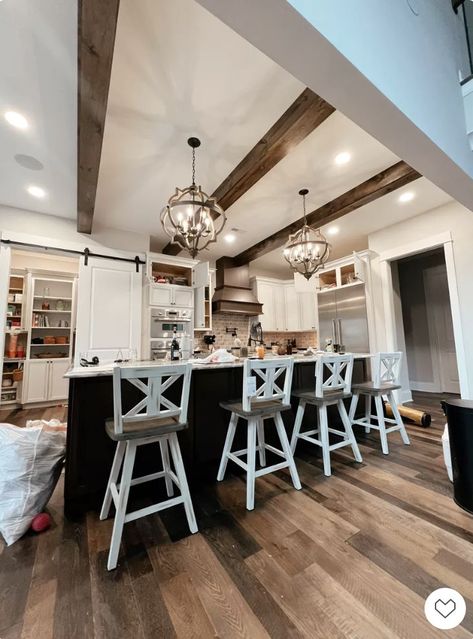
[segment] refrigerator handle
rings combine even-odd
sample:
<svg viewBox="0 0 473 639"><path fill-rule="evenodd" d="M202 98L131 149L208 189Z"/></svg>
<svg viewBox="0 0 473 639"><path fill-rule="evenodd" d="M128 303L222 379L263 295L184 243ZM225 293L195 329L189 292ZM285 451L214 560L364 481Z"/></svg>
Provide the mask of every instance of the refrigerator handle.
<svg viewBox="0 0 473 639"><path fill-rule="evenodd" d="M338 343L341 347L343 344L342 331L342 327L341 320L339 319L337 320L338 326Z"/></svg>
<svg viewBox="0 0 473 639"><path fill-rule="evenodd" d="M336 344L337 342L337 335L336 320L334 319L332 319L332 333L333 343Z"/></svg>

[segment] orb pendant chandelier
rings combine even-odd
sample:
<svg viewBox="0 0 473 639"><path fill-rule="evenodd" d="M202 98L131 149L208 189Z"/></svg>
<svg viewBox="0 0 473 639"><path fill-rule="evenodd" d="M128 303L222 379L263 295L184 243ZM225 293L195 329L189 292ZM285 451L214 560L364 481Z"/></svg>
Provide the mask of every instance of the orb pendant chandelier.
<svg viewBox="0 0 473 639"><path fill-rule="evenodd" d="M293 271L302 275L308 280L316 273L327 260L329 256L331 247L319 229L313 229L307 224L306 213L306 196L309 192L306 188L299 191L303 199L303 203L304 223L301 229L294 234L290 236L283 253L286 260Z"/></svg>
<svg viewBox="0 0 473 639"><path fill-rule="evenodd" d="M166 206L161 213L161 222L165 232L171 239L171 243L178 244L187 250L193 258L203 249L207 247L210 243L215 242L218 235L222 230L226 221L226 217L223 210L218 204L215 198L208 196L201 187L195 184L195 149L199 147L201 143L198 138L192 137L187 141L192 150L192 184L184 189L177 188L174 194L170 197Z"/></svg>

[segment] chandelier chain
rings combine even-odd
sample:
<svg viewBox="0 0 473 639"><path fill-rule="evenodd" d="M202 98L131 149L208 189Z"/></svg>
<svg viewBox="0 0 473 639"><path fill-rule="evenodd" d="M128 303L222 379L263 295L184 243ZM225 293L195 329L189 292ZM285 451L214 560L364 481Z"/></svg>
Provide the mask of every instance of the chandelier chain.
<svg viewBox="0 0 473 639"><path fill-rule="evenodd" d="M192 185L195 186L195 163L196 165L195 158L195 148L192 148Z"/></svg>

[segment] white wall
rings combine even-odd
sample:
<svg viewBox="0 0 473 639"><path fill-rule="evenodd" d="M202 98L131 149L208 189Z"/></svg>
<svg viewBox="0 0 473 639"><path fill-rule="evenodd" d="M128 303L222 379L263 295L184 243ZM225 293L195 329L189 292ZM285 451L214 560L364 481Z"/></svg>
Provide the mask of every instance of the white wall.
<svg viewBox="0 0 473 639"><path fill-rule="evenodd" d="M105 227L96 222L91 235L77 233L75 220L37 213L21 209L0 206L0 232L12 232L44 237L45 244L61 247L64 243L77 243L83 248L87 247L97 251L101 248L113 249L141 253L149 250L149 236Z"/></svg>
<svg viewBox="0 0 473 639"><path fill-rule="evenodd" d="M473 322L473 286L472 265L473 213L456 203L451 203L369 235L369 248L377 254L382 254L414 243L418 240L446 232L450 232L453 244L453 252L460 308L460 320L463 336L464 357L466 368L465 390L461 393L466 398L473 398ZM375 304L375 317L377 349L388 348L387 328L388 324L384 303ZM382 265L377 257L372 262L373 285L375 289L375 299L383 300L383 293L381 281Z"/></svg>
<svg viewBox="0 0 473 639"><path fill-rule="evenodd" d="M196 0L235 30L412 166L462 204L473 209L473 155L468 144L462 94L457 73L464 60L461 18L454 14L449 0L408 0L419 8L419 16L414 16L405 0L291 0L292 4L284 0Z"/></svg>
<svg viewBox="0 0 473 639"><path fill-rule="evenodd" d="M448 0L410 0L412 6L417 6L418 16L410 9L407 0L345 0L340 2L304 0L289 0L292 5L313 25L416 125L473 177L472 155L466 140L463 102L458 73L461 69L463 77L468 74L466 41L461 13L455 14Z"/></svg>

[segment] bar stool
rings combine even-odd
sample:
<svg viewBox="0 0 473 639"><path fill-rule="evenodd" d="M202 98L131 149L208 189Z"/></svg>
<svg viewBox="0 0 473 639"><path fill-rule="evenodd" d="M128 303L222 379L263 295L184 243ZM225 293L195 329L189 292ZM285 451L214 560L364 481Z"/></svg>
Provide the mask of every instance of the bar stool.
<svg viewBox="0 0 473 639"><path fill-rule="evenodd" d="M363 462L343 400L351 397L350 387L353 369L353 355L323 355L317 359L315 367L315 391L295 391L294 396L300 398L291 443L291 449L294 454L299 438L322 447L324 474L329 477L331 473L330 451L346 446L351 446L356 462ZM317 428L304 432L300 432L305 411L306 404L317 406ZM336 405L344 428L343 432L328 426L327 407L331 405ZM342 441L330 445L329 438L329 432L343 437ZM328 371L328 378L324 382L324 374Z"/></svg>
<svg viewBox="0 0 473 639"><path fill-rule="evenodd" d="M198 531L178 440L177 432L187 428L187 412L192 364L178 364L170 366L142 367L115 367L113 372L114 418L106 421L106 431L110 438L118 443L100 515L101 520L107 519L113 499L116 510L107 567L109 571L116 568L124 523L128 522L182 503L183 502L190 530L193 534ZM126 514L130 487L164 477L168 499ZM159 443L163 467L163 471L132 479L136 450L138 446ZM142 392L144 397L124 415L122 409L122 380L126 380ZM175 382L182 379L182 388L178 405L165 396ZM181 495L174 497L174 483L180 489ZM169 449L173 461L175 472L170 468ZM122 465L121 482L117 483Z"/></svg>
<svg viewBox="0 0 473 639"><path fill-rule="evenodd" d="M231 412L231 416L217 477L217 481L223 481L228 461L231 460L245 470L247 475L246 507L249 511L254 509L255 478L289 467L292 481L296 489L301 490L301 485L281 415L281 411L291 410L290 399L294 361L291 357L269 360L255 360L247 359L244 364L242 401L221 402L219 406ZM237 425L240 418L247 421L247 449L231 452ZM282 450L266 443L264 437L264 423L266 419L274 419ZM266 467L266 449L283 458L283 462ZM256 470L256 450L258 450L261 469ZM239 458L244 455L247 457L246 463ZM284 387L280 387L284 379ZM255 444L258 436L258 445Z"/></svg>
<svg viewBox="0 0 473 639"><path fill-rule="evenodd" d="M383 454L389 454L387 437L388 433L399 430L404 444L409 445L410 441L396 403L393 391L401 388L399 381L402 352L381 352L374 355L372 359L372 381L352 385L353 395L349 413L351 423L365 427L365 432L369 433L371 428L379 430ZM365 417L358 419L354 419L360 394L365 396ZM393 412L394 419L387 418L384 414L383 396L386 396ZM371 414L371 397L375 397L376 415ZM386 424L395 424L387 429ZM373 423L373 418L378 423Z"/></svg>

